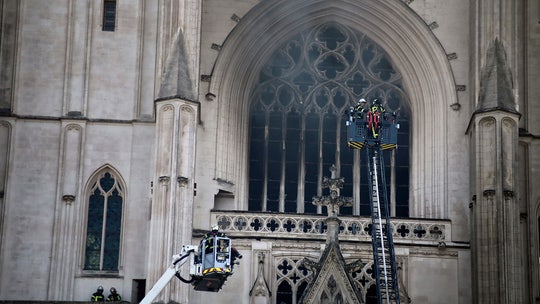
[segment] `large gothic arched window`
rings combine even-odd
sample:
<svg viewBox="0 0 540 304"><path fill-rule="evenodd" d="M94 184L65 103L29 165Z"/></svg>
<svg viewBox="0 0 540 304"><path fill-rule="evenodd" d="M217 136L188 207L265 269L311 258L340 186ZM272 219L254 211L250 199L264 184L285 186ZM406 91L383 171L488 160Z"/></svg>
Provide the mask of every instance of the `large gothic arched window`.
<svg viewBox="0 0 540 304"><path fill-rule="evenodd" d="M355 206L341 209L341 213L367 215L370 213L367 174L362 153L348 148L345 124L347 110L361 98L369 99L380 98L387 110L397 112L400 125L397 151L385 153L388 188L394 214L398 216L408 216L409 159L409 111L399 72L395 70L387 54L367 36L337 23L326 23L298 34L277 49L260 72L259 81L251 95L250 121L249 210L309 213L321 212L312 203L312 197L322 195L322 177L330 175L329 167L335 163L339 175L346 179L341 195L354 197Z"/></svg>

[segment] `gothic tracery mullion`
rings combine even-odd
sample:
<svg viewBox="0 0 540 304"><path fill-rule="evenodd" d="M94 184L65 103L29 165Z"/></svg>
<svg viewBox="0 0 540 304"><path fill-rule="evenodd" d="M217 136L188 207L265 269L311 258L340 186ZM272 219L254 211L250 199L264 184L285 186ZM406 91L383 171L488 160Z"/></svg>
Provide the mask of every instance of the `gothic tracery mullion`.
<svg viewBox="0 0 540 304"><path fill-rule="evenodd" d="M110 188L106 190L105 189L104 185L104 181L108 181L111 177L106 172L103 177L99 180L100 188L103 190L102 195L104 196L104 200L102 230L102 237L101 235L102 243L100 257L100 270L103 270L104 266L105 252L105 247L106 231L108 219L107 220L108 203L112 189L114 189L114 178L112 185L106 185Z"/></svg>
<svg viewBox="0 0 540 304"><path fill-rule="evenodd" d="M299 169L297 197L297 213L305 213L304 203L305 199L304 193L305 187L305 152L306 148L305 143L306 145L305 138L305 126L306 122L305 119L305 115L300 115L301 119L300 126L300 139L299 162Z"/></svg>
<svg viewBox="0 0 540 304"><path fill-rule="evenodd" d="M285 197L286 193L285 192L286 156L286 151L287 147L285 143L286 139L287 131L287 111L282 111L281 142L281 168L279 194L279 212L285 212Z"/></svg>
<svg viewBox="0 0 540 304"><path fill-rule="evenodd" d="M265 113L265 118L264 141L264 147L263 152L264 150L263 163L263 176L261 204L262 211L267 211L268 189L268 155L269 143L268 139L269 135L268 136L269 130L268 131L269 121L269 113L267 110Z"/></svg>

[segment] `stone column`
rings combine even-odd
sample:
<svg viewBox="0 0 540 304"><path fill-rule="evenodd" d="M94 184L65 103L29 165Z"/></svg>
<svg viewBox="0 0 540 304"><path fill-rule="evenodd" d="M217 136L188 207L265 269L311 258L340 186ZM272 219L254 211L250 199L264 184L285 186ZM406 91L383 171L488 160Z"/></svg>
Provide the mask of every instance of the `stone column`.
<svg viewBox="0 0 540 304"><path fill-rule="evenodd" d="M89 20L91 20L93 11L93 1L68 1L68 15L66 37L65 71L64 78L63 114L72 117L85 116L86 111L88 79L89 71L88 63L89 61L89 46L91 37L91 28L89 28Z"/></svg>
<svg viewBox="0 0 540 304"><path fill-rule="evenodd" d="M163 99L156 102L156 142L154 184L154 188L151 211L147 283L147 291L151 288L171 264L173 255L179 253L183 245L191 244L192 236L192 215L193 205L196 133L198 118L198 103L177 98ZM154 301L168 303L172 301L179 303L188 303L189 286L174 279L161 293ZM189 277L186 273L182 277Z"/></svg>
<svg viewBox="0 0 540 304"><path fill-rule="evenodd" d="M473 257L473 269L474 303L523 303L522 284L522 268L519 254L521 246L519 239L519 207L516 195L516 175L515 177L518 132L518 115L499 111L476 114L474 118L473 145L474 150L473 159L475 166L472 173L473 177L472 230L472 236L471 245Z"/></svg>
<svg viewBox="0 0 540 304"><path fill-rule="evenodd" d="M201 5L198 0L171 0L169 1L160 1L158 7L158 26L157 75L159 75L159 87L155 104L156 118L155 169L153 181L154 187L151 210L147 279L147 292L151 288L171 264L173 255L181 252L182 245L191 245L192 239L196 138L196 131L199 120L199 105L196 91L198 70L193 50L198 50L198 35L194 34L200 25ZM171 303L188 303L190 286L174 279L162 291L154 302ZM182 277L187 278L188 274L182 272Z"/></svg>
<svg viewBox="0 0 540 304"><path fill-rule="evenodd" d="M519 203L517 197L517 156L519 132L518 127L519 114L516 109L511 70L508 64L504 45L496 37L486 53L486 64L482 67L477 108L472 117L468 132L471 137L471 189L472 199L471 229L472 233L471 244L473 273L473 302L479 304L524 303L522 287L525 283L520 257L521 248L519 218Z"/></svg>
<svg viewBox="0 0 540 304"><path fill-rule="evenodd" d="M78 217L82 207L79 187L80 181L81 160L85 122L64 121L62 127L61 149L60 160L59 181L57 189L57 200L55 208L55 216L53 234L53 246L51 254L51 270L49 276L49 281L48 300L73 300L75 271L78 263L77 254L78 250L66 250L66 248L77 248L79 239L82 232L81 221Z"/></svg>

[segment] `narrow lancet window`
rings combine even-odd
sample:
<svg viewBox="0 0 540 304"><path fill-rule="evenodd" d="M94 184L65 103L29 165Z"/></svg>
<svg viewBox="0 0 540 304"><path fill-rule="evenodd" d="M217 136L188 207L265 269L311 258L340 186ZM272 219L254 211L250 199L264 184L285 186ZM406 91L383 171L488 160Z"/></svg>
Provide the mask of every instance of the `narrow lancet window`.
<svg viewBox="0 0 540 304"><path fill-rule="evenodd" d="M110 171L106 171L96 179L91 188L88 198L88 213L86 235L85 249L84 270L105 271L118 271L119 267L120 239L121 231L123 200L123 191L117 179Z"/></svg>

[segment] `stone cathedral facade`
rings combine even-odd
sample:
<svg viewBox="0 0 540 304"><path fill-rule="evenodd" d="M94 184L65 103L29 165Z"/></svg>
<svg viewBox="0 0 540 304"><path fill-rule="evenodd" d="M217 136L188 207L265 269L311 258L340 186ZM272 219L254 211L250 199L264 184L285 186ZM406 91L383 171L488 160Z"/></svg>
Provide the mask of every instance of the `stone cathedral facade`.
<svg viewBox="0 0 540 304"><path fill-rule="evenodd" d="M387 110L398 114L398 149L383 153L402 303L540 303L540 2L531 0L165 0L0 0L0 301L87 301L98 286L115 287L127 302L137 303L159 278L184 244L196 244L211 225L219 225L244 257L219 293L199 292L175 279L162 291L156 303L338 303L345 301L376 304L370 230L369 176L363 151L348 148L345 124L347 110L361 98L380 98ZM330 221L326 206L313 204L313 197L327 194L322 182L331 170L344 180L340 195L351 198L352 206L343 206Z"/></svg>

